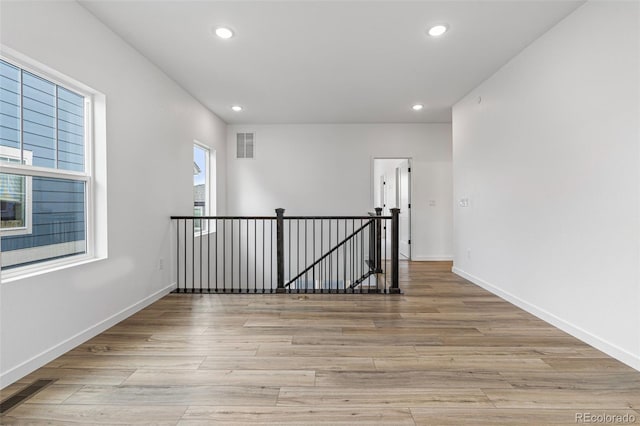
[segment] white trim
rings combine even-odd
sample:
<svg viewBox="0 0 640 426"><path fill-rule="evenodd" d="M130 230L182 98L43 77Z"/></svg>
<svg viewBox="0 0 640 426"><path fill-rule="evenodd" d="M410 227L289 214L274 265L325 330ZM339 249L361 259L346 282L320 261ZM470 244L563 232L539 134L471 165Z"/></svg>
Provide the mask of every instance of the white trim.
<svg viewBox="0 0 640 426"><path fill-rule="evenodd" d="M86 254L81 254L74 256L70 256L66 258L40 262L36 264L25 267L17 268L15 270L3 271L0 284L5 285L10 283L44 274L91 263L106 259L105 257L97 257Z"/></svg>
<svg viewBox="0 0 640 426"><path fill-rule="evenodd" d="M209 175L210 190L208 195L210 200L209 209L209 216L217 216L217 197L218 193L217 188L217 151L213 148L209 148L210 153L209 160L209 164L210 168Z"/></svg>
<svg viewBox="0 0 640 426"><path fill-rule="evenodd" d="M545 310L495 286L485 281L454 266L452 272L464 278L511 303L584 342L602 351L616 359L635 369L640 371L640 356L632 353L587 331L582 328L567 321Z"/></svg>
<svg viewBox="0 0 640 426"><path fill-rule="evenodd" d="M9 63L30 73L42 77L55 84L84 96L87 97L97 93L94 89L78 81L23 54L0 43L0 58Z"/></svg>
<svg viewBox="0 0 640 426"><path fill-rule="evenodd" d="M453 255L431 255L429 256L415 256L410 260L415 261L453 261L454 258Z"/></svg>
<svg viewBox="0 0 640 426"><path fill-rule="evenodd" d="M31 358L9 369L0 375L0 388L3 388L13 383L63 354L110 328L125 319L148 306L171 292L176 287L176 283L172 283L124 309L106 319L99 322L78 333Z"/></svg>
<svg viewBox="0 0 640 426"><path fill-rule="evenodd" d="M81 181L90 181L90 176L84 173L70 171L59 169L54 169L34 166L20 165L15 165L3 163L2 168L3 173L27 176L61 179Z"/></svg>
<svg viewBox="0 0 640 426"><path fill-rule="evenodd" d="M2 267L8 267L26 263L37 262L41 260L52 259L57 257L84 254L86 253L86 240L79 240L62 243L46 245L7 251L3 251L2 260ZM10 273L12 271L6 271Z"/></svg>

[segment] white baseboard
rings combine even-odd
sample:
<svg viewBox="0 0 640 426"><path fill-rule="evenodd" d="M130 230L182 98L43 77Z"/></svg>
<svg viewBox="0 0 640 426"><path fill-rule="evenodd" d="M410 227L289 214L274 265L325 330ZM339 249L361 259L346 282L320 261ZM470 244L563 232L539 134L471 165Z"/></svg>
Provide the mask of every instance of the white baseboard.
<svg viewBox="0 0 640 426"><path fill-rule="evenodd" d="M176 283L172 283L104 320L84 330L56 345L46 350L26 361L0 374L0 389L6 387L72 349L92 338L151 304L172 291L176 287Z"/></svg>
<svg viewBox="0 0 640 426"><path fill-rule="evenodd" d="M640 371L640 357L585 330L535 305L525 301L516 296L454 266L452 272L466 279L543 320L548 323L592 346L633 368Z"/></svg>
<svg viewBox="0 0 640 426"><path fill-rule="evenodd" d="M413 256L411 260L414 261L453 261L453 255L443 255L439 256Z"/></svg>

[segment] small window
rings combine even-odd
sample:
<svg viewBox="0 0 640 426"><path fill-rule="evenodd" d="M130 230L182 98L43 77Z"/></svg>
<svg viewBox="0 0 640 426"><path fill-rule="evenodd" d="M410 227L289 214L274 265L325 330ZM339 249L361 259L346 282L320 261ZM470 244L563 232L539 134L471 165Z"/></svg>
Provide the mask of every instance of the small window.
<svg viewBox="0 0 640 426"><path fill-rule="evenodd" d="M194 216L206 216L210 215L210 150L204 146L197 143L194 145L193 154L194 158L193 163L194 170L193 175L194 214ZM207 221L194 220L194 233L207 232Z"/></svg>

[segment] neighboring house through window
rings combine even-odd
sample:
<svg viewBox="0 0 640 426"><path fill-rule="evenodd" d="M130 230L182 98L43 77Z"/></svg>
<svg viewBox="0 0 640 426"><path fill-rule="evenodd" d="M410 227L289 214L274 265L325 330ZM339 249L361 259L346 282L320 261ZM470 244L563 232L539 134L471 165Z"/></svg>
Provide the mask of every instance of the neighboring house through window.
<svg viewBox="0 0 640 426"><path fill-rule="evenodd" d="M0 174L0 229L4 235L16 235L31 234L32 230L31 197L31 188L32 178L24 176L13 176ZM28 151L23 153L18 149L4 146L0 146L0 164L4 163L9 164L32 164L32 153ZM24 161L20 158L24 155Z"/></svg>

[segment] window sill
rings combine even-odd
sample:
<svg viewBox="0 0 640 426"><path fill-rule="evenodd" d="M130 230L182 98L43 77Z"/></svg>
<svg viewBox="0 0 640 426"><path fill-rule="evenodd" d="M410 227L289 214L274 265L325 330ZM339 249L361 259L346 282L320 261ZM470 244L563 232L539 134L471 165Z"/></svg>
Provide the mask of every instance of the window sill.
<svg viewBox="0 0 640 426"><path fill-rule="evenodd" d="M198 232L195 232L194 234L194 238L195 238L206 237L210 234L212 235L216 234L216 230L209 230L207 231L203 231L202 233Z"/></svg>
<svg viewBox="0 0 640 426"><path fill-rule="evenodd" d="M20 268L6 272L0 272L0 284L6 284L24 279L26 279L53 272L88 264L100 261L106 259L106 257L99 257L84 255L61 261L44 262L37 265Z"/></svg>

